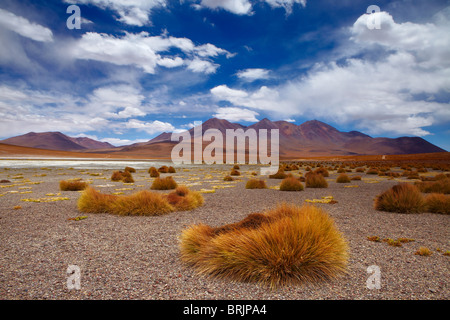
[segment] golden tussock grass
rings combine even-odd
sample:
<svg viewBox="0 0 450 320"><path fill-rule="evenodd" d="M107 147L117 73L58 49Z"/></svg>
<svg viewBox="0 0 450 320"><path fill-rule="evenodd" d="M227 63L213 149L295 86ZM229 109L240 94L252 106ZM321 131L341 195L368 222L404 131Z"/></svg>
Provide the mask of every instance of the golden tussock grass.
<svg viewBox="0 0 450 320"><path fill-rule="evenodd" d="M300 180L293 177L288 177L284 179L283 179L280 185L280 191L303 191L304 189L304 187Z"/></svg>
<svg viewBox="0 0 450 320"><path fill-rule="evenodd" d="M126 171L114 171L111 177L111 180L114 181L121 181L125 183L134 183L134 180L130 171L124 170Z"/></svg>
<svg viewBox="0 0 450 320"><path fill-rule="evenodd" d="M157 177L153 182L150 188L150 189L155 190L167 190L176 189L178 185L177 184L174 179L170 176L162 178Z"/></svg>
<svg viewBox="0 0 450 320"><path fill-rule="evenodd" d="M312 173L307 173L305 176L306 179L305 184L307 188L326 188L328 187L328 183L324 177L320 174Z"/></svg>
<svg viewBox="0 0 450 320"><path fill-rule="evenodd" d="M150 167L148 171L148 172L150 175L150 177L152 177L156 178L160 176L160 174L156 168L154 167Z"/></svg>
<svg viewBox="0 0 450 320"><path fill-rule="evenodd" d="M274 179L285 179L287 177L287 173L286 175L283 169L279 169L276 174L269 175L269 178Z"/></svg>
<svg viewBox="0 0 450 320"><path fill-rule="evenodd" d="M402 213L417 213L424 212L426 208L426 205L423 197L419 189L415 186L411 184L405 183L401 183L394 186L376 197L374 206L376 210L382 211Z"/></svg>
<svg viewBox="0 0 450 320"><path fill-rule="evenodd" d="M350 177L345 173L342 173L337 177L336 182L339 183L350 183L351 181Z"/></svg>
<svg viewBox="0 0 450 320"><path fill-rule="evenodd" d="M267 189L267 186L265 181L261 179L249 179L246 184L245 188L248 189Z"/></svg>
<svg viewBox="0 0 450 320"><path fill-rule="evenodd" d="M216 228L202 224L191 226L183 231L180 240L181 257L184 262L192 266L201 274L226 279L233 281L254 282L274 288L280 286L291 284L314 283L333 279L346 273L348 257L348 247L347 243L326 212L319 208L309 205L301 207L284 204L264 213L252 214L240 222Z"/></svg>
<svg viewBox="0 0 450 320"><path fill-rule="evenodd" d="M89 186L81 195L78 201L78 208L81 212L90 213L107 213L125 216L129 215L140 216L154 216L163 215L175 211L180 211L191 210L204 204L203 196L199 192L191 191L185 187L181 187L172 193L165 194L143 190L130 195L117 195L103 194Z"/></svg>
<svg viewBox="0 0 450 320"><path fill-rule="evenodd" d="M450 195L446 195L438 193L431 193L425 197L425 200L427 211L432 213L449 214L450 214Z"/></svg>
<svg viewBox="0 0 450 320"><path fill-rule="evenodd" d="M435 181L417 181L415 184L419 189L421 192L428 193L435 193L450 194L450 178L449 178L445 176L445 178L439 178Z"/></svg>
<svg viewBox="0 0 450 320"><path fill-rule="evenodd" d="M61 191L80 191L85 189L88 185L87 183L82 181L78 181L74 180L75 181L65 180L61 180L59 185Z"/></svg>
<svg viewBox="0 0 450 320"><path fill-rule="evenodd" d="M431 250L425 247L419 247L419 248L415 253L415 255L426 256L430 256L432 254Z"/></svg>

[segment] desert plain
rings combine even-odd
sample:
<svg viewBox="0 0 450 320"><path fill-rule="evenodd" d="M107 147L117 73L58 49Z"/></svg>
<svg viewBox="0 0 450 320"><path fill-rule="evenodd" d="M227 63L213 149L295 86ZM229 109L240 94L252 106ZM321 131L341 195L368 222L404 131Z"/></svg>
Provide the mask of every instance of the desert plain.
<svg viewBox="0 0 450 320"><path fill-rule="evenodd" d="M350 171L349 176L361 175L361 180L353 180L349 183L336 183L337 170L329 170L328 188L306 188L302 191L279 191L280 180L259 175L260 165L240 165L240 175L227 182L223 178L230 173L232 165L203 165L175 166L176 173L162 173L161 176L172 176L178 184L201 192L204 198L204 205L189 211L179 211L157 216L121 216L104 213L83 213L78 210L77 204L81 191L60 191L59 184L60 180L81 179L100 192L108 194L130 194L140 190L149 190L152 180L147 171L150 166L140 161L140 168L131 159L127 162L130 167L135 167L134 183L111 181L110 177L116 168L100 168L45 167L36 165L18 168L0 168L0 179L9 181L0 185L0 299L86 299L151 300L198 299L289 300L330 299L423 300L434 299L445 300L450 297L448 274L450 263L448 254L450 222L448 214L424 213L405 214L374 210L374 197L401 182L415 182L403 176L393 178ZM348 274L331 281L299 285L288 285L273 289L259 284L229 281L201 275L180 260L180 236L183 230L194 224L202 223L215 227L240 221L249 214L273 208L283 202L300 206L312 202L328 213L349 245ZM80 288L68 288L68 266L77 266L80 271ZM265 179L268 189L245 189L246 181L254 177ZM374 242L367 238L376 236L382 239L408 238L414 241L393 247L384 241ZM370 286L372 265L380 269L379 288ZM309 161L291 172L294 176L305 176L305 168L313 162ZM430 165L422 176L434 176L445 171L432 169ZM432 255L422 256L414 253L422 246L431 250ZM323 200L331 196L334 201L330 204ZM401 167L392 167L392 171L402 172Z"/></svg>

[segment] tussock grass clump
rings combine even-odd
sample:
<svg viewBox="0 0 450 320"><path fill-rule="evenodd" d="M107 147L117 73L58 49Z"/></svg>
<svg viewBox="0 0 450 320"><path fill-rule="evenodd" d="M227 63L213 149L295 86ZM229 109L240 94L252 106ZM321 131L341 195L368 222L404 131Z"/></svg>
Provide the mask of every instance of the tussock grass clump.
<svg viewBox="0 0 450 320"><path fill-rule="evenodd" d="M74 180L61 180L59 186L60 184L60 190L63 191L80 191L85 189L88 185L86 182Z"/></svg>
<svg viewBox="0 0 450 320"><path fill-rule="evenodd" d="M134 180L130 171L114 171L111 177L111 180L114 181L121 181L125 183L134 183Z"/></svg>
<svg viewBox="0 0 450 320"><path fill-rule="evenodd" d="M181 258L186 263L194 267L198 273L234 281L254 282L269 286L273 288L290 284L314 283L333 279L346 273L348 257L348 246L342 235L337 229L328 214L320 208L308 205L301 207L283 204L262 214L252 214L240 222L222 227L215 228L202 224L192 226L182 232L180 242Z"/></svg>
<svg viewBox="0 0 450 320"><path fill-rule="evenodd" d="M234 181L234 180L230 175L226 175L228 176L225 176L223 180L226 181Z"/></svg>
<svg viewBox="0 0 450 320"><path fill-rule="evenodd" d="M11 183L11 181L10 180L2 179L1 181L0 179L0 183Z"/></svg>
<svg viewBox="0 0 450 320"><path fill-rule="evenodd" d="M246 184L246 189L267 189L267 186L265 180L259 179L249 179Z"/></svg>
<svg viewBox="0 0 450 320"><path fill-rule="evenodd" d="M280 191L303 191L304 189L304 187L302 183L297 179L293 177L288 177L284 179L283 179L280 185Z"/></svg>
<svg viewBox="0 0 450 320"><path fill-rule="evenodd" d="M415 253L415 255L426 256L430 256L432 254L431 250L425 247L419 247L419 248Z"/></svg>
<svg viewBox="0 0 450 320"><path fill-rule="evenodd" d="M357 175L358 176L352 176L350 179L350 180L355 181L360 181L362 179L361 176Z"/></svg>
<svg viewBox="0 0 450 320"><path fill-rule="evenodd" d="M417 181L415 184L419 189L421 192L428 193L435 193L450 194L450 180L449 178L446 178L442 179L438 179L435 181Z"/></svg>
<svg viewBox="0 0 450 320"><path fill-rule="evenodd" d="M200 206L204 204L204 199L200 192L195 191L191 191L185 186L178 186L175 191L172 192L167 195L167 199L170 205L171 205L178 211L184 211L191 210Z"/></svg>
<svg viewBox="0 0 450 320"><path fill-rule="evenodd" d="M236 169L233 168L230 173L231 176L239 176L240 174L240 172Z"/></svg>
<svg viewBox="0 0 450 320"><path fill-rule="evenodd" d="M150 175L150 177L156 178L160 176L160 174L156 168L154 167L150 167L148 171L148 172Z"/></svg>
<svg viewBox="0 0 450 320"><path fill-rule="evenodd" d="M339 183L350 183L351 181L350 177L345 173L342 173L337 177L336 182Z"/></svg>
<svg viewBox="0 0 450 320"><path fill-rule="evenodd" d="M423 197L419 189L415 186L411 184L405 183L401 183L394 186L388 190L376 197L375 202L375 209L381 211L404 213L419 213L424 211L425 207L425 202Z"/></svg>
<svg viewBox="0 0 450 320"><path fill-rule="evenodd" d="M168 195L160 193L143 190L130 195L117 195L103 194L91 187L87 187L78 200L78 209L83 212L88 213L107 213L119 215L156 216L165 214L179 210L190 210L202 205L204 201L202 195L196 191L191 191L185 187L179 189Z"/></svg>
<svg viewBox="0 0 450 320"><path fill-rule="evenodd" d="M326 188L328 187L328 183L325 179L321 174L309 173L304 177L306 178L305 183L306 187L309 188Z"/></svg>
<svg viewBox="0 0 450 320"><path fill-rule="evenodd" d="M314 173L319 174L320 174L325 177L329 177L329 173L327 169L325 167L321 167L313 171ZM344 171L345 173L345 170Z"/></svg>
<svg viewBox="0 0 450 320"><path fill-rule="evenodd" d="M270 175L269 176L270 179L285 179L287 177L287 173L286 175L283 169L279 169L277 172L277 173Z"/></svg>
<svg viewBox="0 0 450 320"><path fill-rule="evenodd" d="M176 189L178 185L177 184L174 179L170 176L163 178L155 178L150 188L150 189L155 190L167 190Z"/></svg>
<svg viewBox="0 0 450 320"><path fill-rule="evenodd" d="M367 170L366 173L367 174L377 175L379 172L376 168L371 168Z"/></svg>
<svg viewBox="0 0 450 320"><path fill-rule="evenodd" d="M169 167L165 165L162 166L157 170L161 173L168 173L169 171Z"/></svg>
<svg viewBox="0 0 450 320"><path fill-rule="evenodd" d="M169 165L168 172L169 173L176 173L176 171L174 167L170 166Z"/></svg>
<svg viewBox="0 0 450 320"><path fill-rule="evenodd" d="M446 214L450 214L450 195L446 195L437 193L432 193L425 197L426 208L428 212L435 213Z"/></svg>
<svg viewBox="0 0 450 320"><path fill-rule="evenodd" d="M132 173L135 173L136 172L135 168L127 166L126 166L124 170L125 171Z"/></svg>

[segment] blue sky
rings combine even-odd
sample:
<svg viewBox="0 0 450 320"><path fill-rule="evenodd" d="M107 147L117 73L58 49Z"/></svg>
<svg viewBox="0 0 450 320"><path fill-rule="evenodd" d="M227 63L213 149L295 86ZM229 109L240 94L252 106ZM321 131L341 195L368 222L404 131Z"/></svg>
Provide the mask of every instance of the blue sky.
<svg viewBox="0 0 450 320"><path fill-rule="evenodd" d="M117 145L124 145L148 140L164 131L180 131L190 128L194 122L216 117L249 125L266 117L272 120L286 120L298 124L314 119L323 121L342 131L358 130L375 137L419 136L450 151L450 1L270 0L138 0L127 1L107 0L65 0L37 1L3 0L0 6L0 139L30 132L59 131L71 136L86 136ZM65 11L72 4L78 5L81 15L81 29L68 29L66 22L71 15ZM366 13L370 5L379 6L380 12L370 15ZM380 28L368 28L376 22Z"/></svg>

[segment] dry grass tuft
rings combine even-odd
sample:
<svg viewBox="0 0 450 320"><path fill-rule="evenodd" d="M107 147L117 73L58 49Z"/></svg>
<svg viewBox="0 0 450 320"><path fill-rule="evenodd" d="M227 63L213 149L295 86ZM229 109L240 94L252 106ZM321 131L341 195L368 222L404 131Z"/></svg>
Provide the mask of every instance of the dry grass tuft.
<svg viewBox="0 0 450 320"><path fill-rule="evenodd" d="M297 207L293 205L284 204L263 214L254 214L237 223L217 228L213 228L203 224L192 226L182 232L180 243L181 256L183 261L196 268L199 273L235 281L254 282L269 286L273 288L290 284L314 283L335 278L346 273L348 257L348 246L342 235L336 228L333 221L326 212L319 208L312 206Z"/></svg>
<svg viewBox="0 0 450 320"><path fill-rule="evenodd" d="M240 176L240 172L238 170L233 168L230 173L231 176Z"/></svg>
<svg viewBox="0 0 450 320"><path fill-rule="evenodd" d="M432 254L431 250L425 247L419 247L419 248L415 253L415 255L426 256L430 256Z"/></svg>
<svg viewBox="0 0 450 320"><path fill-rule="evenodd" d="M128 167L125 167L124 171L130 172L131 173L135 173L136 172L135 168L127 166Z"/></svg>
<svg viewBox="0 0 450 320"><path fill-rule="evenodd" d="M425 197L425 199L426 207L428 212L435 213L446 214L450 214L450 195L446 195L438 193L432 193Z"/></svg>
<svg viewBox="0 0 450 320"><path fill-rule="evenodd" d="M163 178L155 178L150 188L150 189L155 190L167 190L176 189L178 185L177 184L174 179L170 176Z"/></svg>
<svg viewBox="0 0 450 320"><path fill-rule="evenodd" d="M148 172L150 175L150 177L156 178L160 176L160 174L156 168L154 167L150 167L148 171Z"/></svg>
<svg viewBox="0 0 450 320"><path fill-rule="evenodd" d="M272 175L269 175L269 178L274 179L285 179L287 177L287 173L286 175L283 169L280 169L277 171L278 172Z"/></svg>
<svg viewBox="0 0 450 320"><path fill-rule="evenodd" d="M420 192L429 193L433 193L450 194L450 179L446 177L447 178L439 178L435 181L419 181L414 184L419 188Z"/></svg>
<svg viewBox="0 0 450 320"><path fill-rule="evenodd" d="M267 189L267 186L265 181L261 179L249 179L246 184L246 189Z"/></svg>
<svg viewBox="0 0 450 320"><path fill-rule="evenodd" d="M388 190L378 196L375 200L375 209L381 211L404 213L419 213L424 211L425 207L425 202L423 197L419 189L415 186L411 184L405 183L401 183L394 186Z"/></svg>
<svg viewBox="0 0 450 320"><path fill-rule="evenodd" d="M126 171L126 170L124 171L114 171L111 177L111 180L114 181L121 181L125 183L134 183L134 180L130 171Z"/></svg>
<svg viewBox="0 0 450 320"><path fill-rule="evenodd" d="M325 179L321 174L309 173L305 176L306 179L305 184L307 188L326 188L328 187L328 183Z"/></svg>
<svg viewBox="0 0 450 320"><path fill-rule="evenodd" d="M350 177L345 173L342 173L337 177L336 182L339 183L350 183L351 181Z"/></svg>
<svg viewBox="0 0 450 320"><path fill-rule="evenodd" d="M234 180L230 175L226 175L228 176L225 176L223 180L226 181L234 181Z"/></svg>
<svg viewBox="0 0 450 320"><path fill-rule="evenodd" d="M293 177L288 177L284 179L283 179L280 185L280 191L303 191L304 189L304 187L302 183L297 179Z"/></svg>
<svg viewBox="0 0 450 320"><path fill-rule="evenodd" d="M177 190L167 195L160 193L143 190L130 195L117 195L103 194L97 191L93 187L88 187L82 194L78 201L78 209L83 212L90 213L107 213L119 215L156 216L166 214L174 211L185 210L190 210L202 205L204 202L202 195L198 192L192 191L185 187L178 187Z"/></svg>
<svg viewBox="0 0 450 320"><path fill-rule="evenodd" d="M60 183L60 190L63 191L80 191L86 189L86 188L88 185L86 182L80 181L61 180Z"/></svg>

